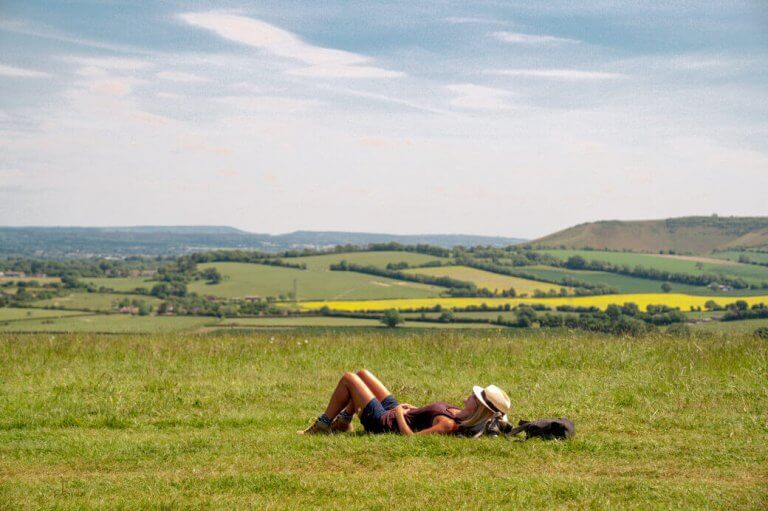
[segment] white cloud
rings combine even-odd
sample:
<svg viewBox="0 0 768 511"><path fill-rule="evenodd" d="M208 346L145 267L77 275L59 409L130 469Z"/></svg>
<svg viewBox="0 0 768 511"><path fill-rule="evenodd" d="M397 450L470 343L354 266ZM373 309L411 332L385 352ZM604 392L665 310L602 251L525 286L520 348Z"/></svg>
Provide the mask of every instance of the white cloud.
<svg viewBox="0 0 768 511"><path fill-rule="evenodd" d="M509 69L487 70L483 73L504 76L513 76L562 80L606 80L626 78L626 75L620 73L589 71L570 69L549 68L549 69L544 68L542 69Z"/></svg>
<svg viewBox="0 0 768 511"><path fill-rule="evenodd" d="M321 84L318 88L343 94L353 96L376 100L381 102L395 104L409 107L416 110L433 113L442 114L451 114L451 112L429 106L425 104L372 92L363 91L329 85Z"/></svg>
<svg viewBox="0 0 768 511"><path fill-rule="evenodd" d="M513 94L506 90L470 84L456 84L446 86L446 89L457 95L449 102L452 106L464 109L473 110L487 111L510 110L513 106L507 101Z"/></svg>
<svg viewBox="0 0 768 511"><path fill-rule="evenodd" d="M199 83L211 81L207 78L203 77L194 74L182 72L172 71L165 71L159 72L156 76L161 79L178 82L191 83Z"/></svg>
<svg viewBox="0 0 768 511"><path fill-rule="evenodd" d="M290 71L289 74L300 76L322 78L391 78L404 76L403 72L393 71L371 66L313 66Z"/></svg>
<svg viewBox="0 0 768 511"><path fill-rule="evenodd" d="M114 57L89 57L69 56L66 60L80 64L85 68L90 70L97 69L106 69L116 71L135 71L144 69L152 66L151 62L144 60L132 58Z"/></svg>
<svg viewBox="0 0 768 511"><path fill-rule="evenodd" d="M443 20L451 24L492 24L505 25L509 24L507 21L490 18L480 17L448 17Z"/></svg>
<svg viewBox="0 0 768 511"><path fill-rule="evenodd" d="M270 55L297 61L309 65L309 69L293 71L293 73L308 76L330 78L387 78L403 76L403 73L388 70L368 65L372 62L369 57L347 51L316 46L303 41L293 33L259 20L237 15L218 12L203 12L180 14L181 19L191 25L212 31L224 38L257 48Z"/></svg>
<svg viewBox="0 0 768 511"><path fill-rule="evenodd" d="M544 35L539 35L516 33L505 31L499 31L491 33L491 35L500 41L512 44L521 44L534 45L549 44L572 43L580 43L580 40Z"/></svg>
<svg viewBox="0 0 768 511"><path fill-rule="evenodd" d="M25 68L0 64L0 76L4 76L18 78L45 78L51 76L49 73Z"/></svg>

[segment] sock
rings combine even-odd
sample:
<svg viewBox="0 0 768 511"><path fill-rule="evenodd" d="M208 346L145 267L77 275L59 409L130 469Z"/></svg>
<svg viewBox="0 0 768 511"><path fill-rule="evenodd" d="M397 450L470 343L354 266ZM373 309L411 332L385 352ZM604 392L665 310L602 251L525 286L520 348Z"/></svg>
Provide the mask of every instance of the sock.
<svg viewBox="0 0 768 511"><path fill-rule="evenodd" d="M317 424L321 427L326 428L330 427L332 421L327 415L323 413L322 415L318 417L317 422Z"/></svg>
<svg viewBox="0 0 768 511"><path fill-rule="evenodd" d="M352 421L354 414L349 414L344 410L342 410L337 417L339 421L348 423Z"/></svg>

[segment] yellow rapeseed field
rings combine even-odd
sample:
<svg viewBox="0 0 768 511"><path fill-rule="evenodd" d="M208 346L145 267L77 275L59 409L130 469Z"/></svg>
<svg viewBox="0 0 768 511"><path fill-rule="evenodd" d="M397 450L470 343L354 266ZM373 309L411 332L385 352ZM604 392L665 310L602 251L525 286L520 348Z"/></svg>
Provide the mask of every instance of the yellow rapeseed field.
<svg viewBox="0 0 768 511"><path fill-rule="evenodd" d="M327 306L333 310L350 311L379 311L391 309L417 309L439 305L444 308L479 306L486 304L493 309L509 303L512 307L523 304L543 304L554 308L561 305L582 306L593 306L604 309L611 304L622 304L632 301L644 310L650 304L678 307L684 312L693 307L703 307L707 301L712 300L723 306L743 299L749 304L768 303L768 295L743 297L707 296L697 296L678 294L646 293L648 294L621 294L575 297L539 298L429 298L349 301L310 301L299 304L303 309L314 310Z"/></svg>

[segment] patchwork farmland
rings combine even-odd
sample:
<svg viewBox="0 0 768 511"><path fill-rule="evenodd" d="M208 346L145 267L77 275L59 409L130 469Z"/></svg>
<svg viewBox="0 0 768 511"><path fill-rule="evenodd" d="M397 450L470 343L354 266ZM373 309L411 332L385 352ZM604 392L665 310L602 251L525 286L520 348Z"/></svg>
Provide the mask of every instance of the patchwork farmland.
<svg viewBox="0 0 768 511"><path fill-rule="evenodd" d="M351 247L326 253L314 252L261 255L251 252L210 252L160 263L135 261L123 272L118 264L103 276L96 267L76 281L51 275L36 283L30 279L6 280L0 289L4 301L11 306L7 322L0 317L0 331L31 332L119 332L206 331L234 329L330 327L378 328L386 310L401 311L400 325L406 328L471 328L568 325L592 328L609 320L599 316L612 307L623 307L621 314L666 328L671 322L696 325L724 320L759 320L768 301L768 267L758 265L754 250L749 263L734 250L719 255L688 256L585 250L511 248L477 248L451 251L424 246L379 250ZM685 278L703 276L708 285L686 283ZM633 273L637 267L651 269L651 273Z"/></svg>

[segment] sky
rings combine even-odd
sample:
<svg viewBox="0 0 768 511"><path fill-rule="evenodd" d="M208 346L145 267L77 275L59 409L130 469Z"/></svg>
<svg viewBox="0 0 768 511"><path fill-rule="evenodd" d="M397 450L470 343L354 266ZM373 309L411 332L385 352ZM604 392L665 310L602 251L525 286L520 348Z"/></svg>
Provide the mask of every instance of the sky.
<svg viewBox="0 0 768 511"><path fill-rule="evenodd" d="M228 225L259 233L330 230L402 233L462 233L534 238L589 220L661 218L690 215L768 215L768 3L763 0L637 2L615 1L286 1L276 2L4 0L0 3L0 225Z"/></svg>

